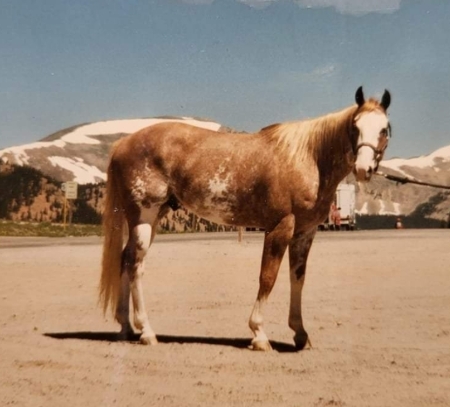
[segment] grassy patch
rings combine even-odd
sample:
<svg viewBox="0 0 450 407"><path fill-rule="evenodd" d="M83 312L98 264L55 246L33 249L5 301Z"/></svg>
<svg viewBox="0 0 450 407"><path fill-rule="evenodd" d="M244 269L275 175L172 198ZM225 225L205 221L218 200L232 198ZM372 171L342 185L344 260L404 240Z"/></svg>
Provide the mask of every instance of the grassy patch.
<svg viewBox="0 0 450 407"><path fill-rule="evenodd" d="M101 225L82 225L80 224L66 225L66 229L60 224L46 222L38 223L22 222L0 221L0 236L43 236L47 237L84 236L101 236Z"/></svg>

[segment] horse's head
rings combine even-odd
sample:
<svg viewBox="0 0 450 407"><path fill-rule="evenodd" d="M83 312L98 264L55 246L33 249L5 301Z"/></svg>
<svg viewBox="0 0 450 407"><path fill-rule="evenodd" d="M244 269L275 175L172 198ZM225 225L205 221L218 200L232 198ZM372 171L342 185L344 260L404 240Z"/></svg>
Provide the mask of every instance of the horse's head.
<svg viewBox="0 0 450 407"><path fill-rule="evenodd" d="M354 167L355 176L358 181L369 181L373 173L377 171L379 163L382 158L390 137L391 130L387 114L387 110L390 104L391 98L390 94L386 89L380 102L373 99L365 101L362 88L363 87L359 87L355 95L355 99L358 107L353 124L353 130L355 135L354 142L356 159Z"/></svg>

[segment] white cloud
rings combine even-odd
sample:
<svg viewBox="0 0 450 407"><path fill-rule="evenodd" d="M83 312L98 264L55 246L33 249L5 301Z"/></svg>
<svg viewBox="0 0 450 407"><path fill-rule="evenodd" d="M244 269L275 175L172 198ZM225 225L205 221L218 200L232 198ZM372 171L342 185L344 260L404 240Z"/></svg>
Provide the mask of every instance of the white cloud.
<svg viewBox="0 0 450 407"><path fill-rule="evenodd" d="M326 65L320 66L316 68L311 72L307 75L311 77L322 78L331 76L336 72L337 66L333 64L330 64Z"/></svg>
<svg viewBox="0 0 450 407"><path fill-rule="evenodd" d="M283 92L297 86L305 84L320 84L339 74L340 72L340 66L336 64L327 64L318 66L310 71L286 71L280 72L266 85L272 88Z"/></svg>
<svg viewBox="0 0 450 407"><path fill-rule="evenodd" d="M307 8L315 8L334 7L340 14L363 15L373 13L392 13L398 10L400 7L401 0L294 0L300 7Z"/></svg>
<svg viewBox="0 0 450 407"><path fill-rule="evenodd" d="M213 3L215 1L213 0L182 0L182 2L193 5L208 5Z"/></svg>
<svg viewBox="0 0 450 407"><path fill-rule="evenodd" d="M267 7L273 3L281 0L236 0L247 5L253 8L255 8L262 9Z"/></svg>
<svg viewBox="0 0 450 407"><path fill-rule="evenodd" d="M336 9L336 11L342 14L348 14L358 16L373 13L381 13L386 14L396 12L400 7L401 0L287 0L293 2L304 8L321 8L332 7ZM265 8L274 3L280 1L288 1L286 0L235 0L253 8L261 9ZM215 0L181 0L182 2L194 5L207 5L212 4Z"/></svg>
<svg viewBox="0 0 450 407"><path fill-rule="evenodd" d="M324 79L329 78L338 73L339 73L339 65L331 63L329 64L321 65L308 72L291 72L291 79L297 78L297 81L316 81Z"/></svg>

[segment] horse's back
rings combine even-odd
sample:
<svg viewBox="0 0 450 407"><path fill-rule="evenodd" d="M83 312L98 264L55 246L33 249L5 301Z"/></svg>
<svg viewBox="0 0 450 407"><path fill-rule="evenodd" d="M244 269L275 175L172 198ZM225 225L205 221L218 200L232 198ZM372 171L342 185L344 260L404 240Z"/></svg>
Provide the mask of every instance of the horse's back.
<svg viewBox="0 0 450 407"><path fill-rule="evenodd" d="M191 155L194 151L209 145L214 145L218 146L222 143L226 144L226 138L229 134L178 122L166 122L150 126L140 130L121 139L113 151L112 158L117 161L129 163L131 161L135 163L142 160L147 161L153 159L162 164L161 160L165 162L180 157L185 157Z"/></svg>

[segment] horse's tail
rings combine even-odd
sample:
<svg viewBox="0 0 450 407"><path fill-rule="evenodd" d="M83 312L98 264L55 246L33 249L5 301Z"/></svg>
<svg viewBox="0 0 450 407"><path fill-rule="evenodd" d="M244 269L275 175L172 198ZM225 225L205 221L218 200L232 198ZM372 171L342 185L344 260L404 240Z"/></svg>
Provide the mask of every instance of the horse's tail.
<svg viewBox="0 0 450 407"><path fill-rule="evenodd" d="M103 229L104 237L102 263L102 269L99 294L99 302L104 306L102 307L105 314L109 306L114 314L120 297L121 285L121 263L123 244L124 223L125 221L120 189L117 178L118 174L114 167L113 160L113 156L115 148L113 150L107 173L106 196L105 206L103 216Z"/></svg>

